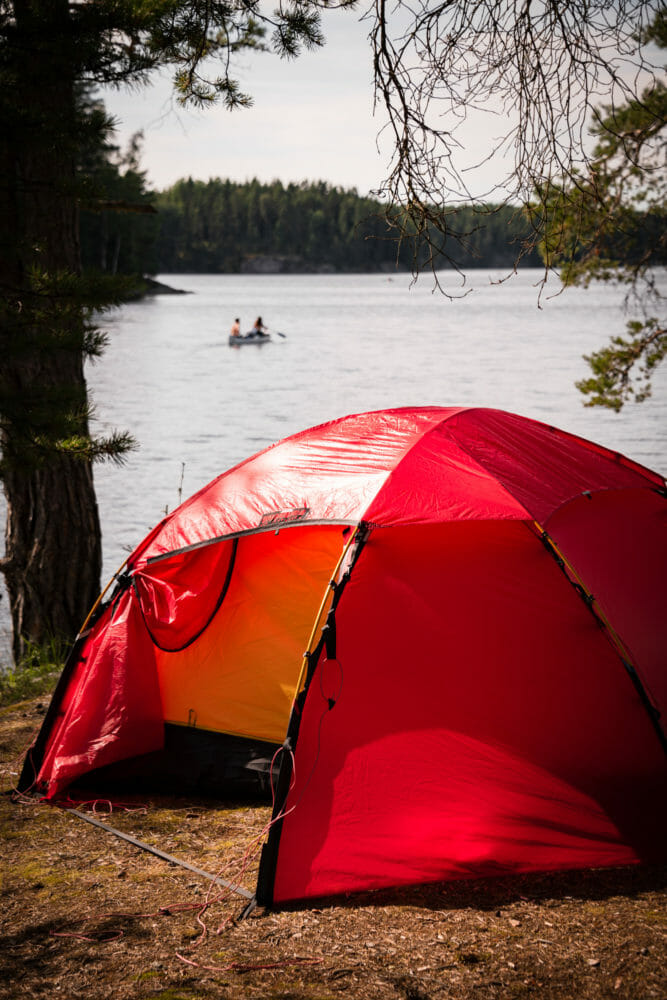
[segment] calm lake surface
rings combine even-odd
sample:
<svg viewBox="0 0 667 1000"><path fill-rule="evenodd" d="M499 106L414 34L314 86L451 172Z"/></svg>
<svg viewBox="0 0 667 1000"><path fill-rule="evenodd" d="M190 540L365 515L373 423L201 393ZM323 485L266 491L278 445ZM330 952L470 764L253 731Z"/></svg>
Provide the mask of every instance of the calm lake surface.
<svg viewBox="0 0 667 1000"><path fill-rule="evenodd" d="M559 292L556 280L538 305L540 270L523 270L501 284L505 272L469 272L470 294L450 300L434 289L427 275L412 286L409 276L363 275L290 276L160 275L159 280L193 294L156 297L122 307L102 320L110 340L104 359L86 369L100 432L129 428L140 445L123 467L97 467L96 483L103 533L105 582L145 534L166 512L221 472L274 441L299 430L347 413L406 405L463 405L497 407L548 422L611 447L663 474L667 473L667 367L655 377L653 398L640 405L626 406L620 414L584 407L573 382L589 373L582 356L604 345L612 333L624 333L623 289L604 285ZM287 336L259 346L229 348L227 338L233 318L240 315L242 330L248 330L259 313L268 327ZM8 633L7 600L0 601L0 645ZM445 289L462 296L458 277L449 273L442 279Z"/></svg>

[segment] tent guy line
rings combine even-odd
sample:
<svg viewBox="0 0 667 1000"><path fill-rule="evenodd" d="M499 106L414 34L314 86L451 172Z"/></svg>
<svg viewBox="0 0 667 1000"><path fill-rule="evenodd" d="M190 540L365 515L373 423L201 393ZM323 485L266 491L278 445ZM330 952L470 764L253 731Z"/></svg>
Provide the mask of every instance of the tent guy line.
<svg viewBox="0 0 667 1000"><path fill-rule="evenodd" d="M77 809L68 808L67 812L74 815L99 828L125 841L170 863L187 869L249 900L254 900L254 894L242 887L203 870L181 859L175 857L103 822Z"/></svg>

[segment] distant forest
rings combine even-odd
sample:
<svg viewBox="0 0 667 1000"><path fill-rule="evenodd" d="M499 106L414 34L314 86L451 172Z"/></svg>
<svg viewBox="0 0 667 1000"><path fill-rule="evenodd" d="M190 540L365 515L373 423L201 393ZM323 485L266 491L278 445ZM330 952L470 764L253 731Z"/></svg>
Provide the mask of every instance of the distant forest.
<svg viewBox="0 0 667 1000"><path fill-rule="evenodd" d="M400 248L384 217L384 207L376 200L321 182L284 185L279 181L264 185L255 180L241 185L227 180L194 181L184 179L158 195L154 202L159 214L159 239L156 248L156 270L168 273L183 272L206 273L262 270L369 272L412 267L414 248L408 241ZM511 266L519 254L522 239L529 234L527 219L514 209L505 207L492 215L463 209L452 216L453 227L465 234L463 249L452 241L452 254L462 267L492 267ZM539 256L534 252L523 263L540 266Z"/></svg>
<svg viewBox="0 0 667 1000"><path fill-rule="evenodd" d="M109 197L124 206L131 202L147 211L113 210L82 213L80 231L84 269L122 274L280 272L373 272L412 268L415 250L409 239L398 246L395 232L388 227L381 202L323 182L283 185L279 180L267 185L255 180L243 184L217 179L207 181L181 180L163 192L148 192L138 169L116 174L117 191L106 177ZM520 255L523 240L529 233L527 220L520 210L506 206L493 213L482 207L452 212L452 228L463 235L462 243L451 239L451 252L459 267L511 267ZM523 266L540 266L541 260L535 250L522 257Z"/></svg>

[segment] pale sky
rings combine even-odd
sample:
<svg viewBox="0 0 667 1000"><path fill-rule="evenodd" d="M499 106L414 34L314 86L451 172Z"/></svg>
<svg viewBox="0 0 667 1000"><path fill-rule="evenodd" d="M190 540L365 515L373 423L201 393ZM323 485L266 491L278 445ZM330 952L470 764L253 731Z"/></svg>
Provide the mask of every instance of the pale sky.
<svg viewBox="0 0 667 1000"><path fill-rule="evenodd" d="M108 111L119 120L117 139L122 147L133 132L143 129L145 137L142 160L150 182L160 190L187 175L201 180L219 176L242 182L256 177L262 181L324 180L346 187L356 186L362 193L378 185L383 177L383 163L374 143L380 125L373 117L372 65L367 33L356 13L338 11L325 17L327 45L313 52L305 52L295 60L281 60L272 53L242 54L238 64L239 85L255 99L253 107L230 112L219 106L201 111L184 109L173 100L169 74L163 74L154 85L134 92L106 90L102 95Z"/></svg>
<svg viewBox="0 0 667 1000"><path fill-rule="evenodd" d="M379 187L386 177L389 157L386 142L384 154L378 150L378 137L385 119L380 107L374 115L373 74L369 28L356 11L324 11L323 18L326 46L287 62L270 53L242 54L238 65L240 86L254 98L254 107L230 112L218 107L202 111L186 110L173 101L168 74L149 87L131 92L106 90L102 95L108 111L118 120L117 142L124 148L131 133L143 129L145 138L141 163L151 184L160 190L185 177L206 180L216 176L242 182L256 177L261 181L324 181L365 194ZM470 159L482 155L483 143L489 139L489 116L467 126L466 145ZM488 171L481 179L483 187L491 183L492 175Z"/></svg>
<svg viewBox="0 0 667 1000"><path fill-rule="evenodd" d="M381 105L374 111L372 54L368 34L371 22L364 22L357 11L334 10L321 12L326 44L313 52L305 52L293 61L282 60L272 53L241 53L235 70L242 90L253 95L254 107L230 112L219 106L200 111L181 108L173 98L169 74L153 77L154 84L142 89L101 92L108 111L119 121L116 141L124 148L133 132L143 130L145 138L141 163L151 185L162 190L185 176L205 180L215 176L241 182L255 178L265 183L279 178L283 183L321 180L366 194L381 186L389 171L390 140L378 138L386 119ZM484 162L492 146L511 128L507 116L493 112L493 93L486 113L467 110L467 121L458 124L457 139L462 143L457 162L474 197L502 200L502 191L492 192L512 171L512 158L496 158L490 163ZM474 172L464 169L481 163Z"/></svg>

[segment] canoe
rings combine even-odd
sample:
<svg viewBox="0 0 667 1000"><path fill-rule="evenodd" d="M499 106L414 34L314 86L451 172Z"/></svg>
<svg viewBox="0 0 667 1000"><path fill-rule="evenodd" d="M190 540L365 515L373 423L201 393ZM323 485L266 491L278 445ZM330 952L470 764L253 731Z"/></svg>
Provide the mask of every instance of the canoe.
<svg viewBox="0 0 667 1000"><path fill-rule="evenodd" d="M250 344L263 344L269 342L272 337L268 334L259 334L251 331L241 336L229 336L229 346L242 346Z"/></svg>

